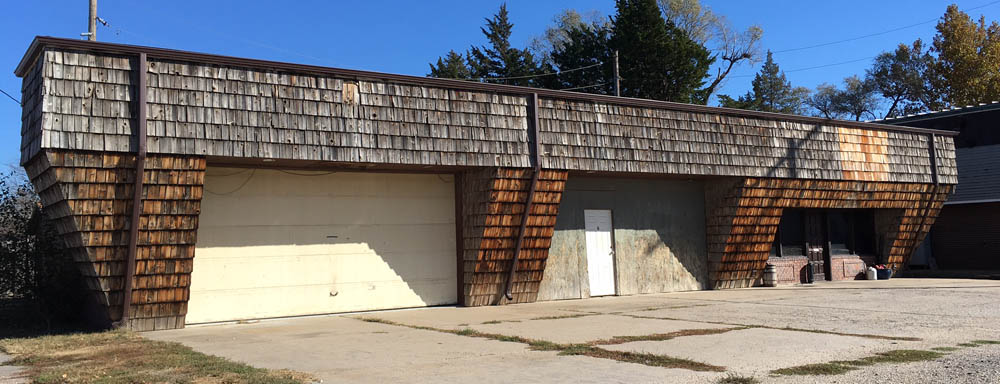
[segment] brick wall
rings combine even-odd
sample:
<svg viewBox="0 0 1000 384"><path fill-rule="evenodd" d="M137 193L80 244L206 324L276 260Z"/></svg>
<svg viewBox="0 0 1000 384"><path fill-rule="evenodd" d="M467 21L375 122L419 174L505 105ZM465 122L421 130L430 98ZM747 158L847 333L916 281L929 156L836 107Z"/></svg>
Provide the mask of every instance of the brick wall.
<svg viewBox="0 0 1000 384"><path fill-rule="evenodd" d="M797 284L805 282L806 270L808 263L808 259L804 256L790 256L786 257L770 257L766 263L775 265L777 274L777 285L783 285Z"/></svg>

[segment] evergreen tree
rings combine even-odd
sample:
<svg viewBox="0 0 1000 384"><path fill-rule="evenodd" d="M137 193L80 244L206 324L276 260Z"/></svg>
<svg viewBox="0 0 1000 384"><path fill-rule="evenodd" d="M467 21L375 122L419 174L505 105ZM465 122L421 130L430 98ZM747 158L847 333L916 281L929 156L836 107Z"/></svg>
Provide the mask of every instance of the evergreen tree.
<svg viewBox="0 0 1000 384"><path fill-rule="evenodd" d="M485 45L470 48L462 65L462 55L452 51L445 57L438 59L437 65L431 64L431 71L428 76L437 77L466 78L494 83L538 87L548 85L553 80L542 77L531 77L547 72L552 68L540 64L529 50L512 47L509 40L514 25L509 20L505 3L493 18L485 20L487 25L480 29L489 42Z"/></svg>
<svg viewBox="0 0 1000 384"><path fill-rule="evenodd" d="M571 89L582 92L614 95L613 54L609 48L610 30L606 24L580 22L573 25L566 25L562 31L563 42L553 49L550 55L550 60L555 67L562 71L556 78L558 89Z"/></svg>
<svg viewBox="0 0 1000 384"><path fill-rule="evenodd" d="M512 47L509 40L514 25L509 20L506 4L502 4L497 14L491 19L486 19L486 26L480 29L487 38L489 44L478 47L471 47L468 61L471 72L474 77L485 79L504 78L501 83L524 86L538 86L539 80L527 77L541 74L541 69L533 54L528 49L519 49Z"/></svg>
<svg viewBox="0 0 1000 384"><path fill-rule="evenodd" d="M467 80L472 78L471 72L466 64L467 59L460 54L454 51L450 51L446 56L437 60L437 65L429 64L430 68L430 77L460 79L465 79Z"/></svg>
<svg viewBox="0 0 1000 384"><path fill-rule="evenodd" d="M724 107L790 114L802 114L809 93L808 89L801 87L793 87L773 59L772 54L769 50L765 62L760 71L755 76L752 82L752 91L736 99L725 95L719 95L720 104Z"/></svg>
<svg viewBox="0 0 1000 384"><path fill-rule="evenodd" d="M713 61L707 49L702 45L690 39L687 34L663 18L661 11L655 0L616 0L617 13L612 22L611 48L619 50L622 96L690 103L702 100L700 92L708 75L708 70Z"/></svg>

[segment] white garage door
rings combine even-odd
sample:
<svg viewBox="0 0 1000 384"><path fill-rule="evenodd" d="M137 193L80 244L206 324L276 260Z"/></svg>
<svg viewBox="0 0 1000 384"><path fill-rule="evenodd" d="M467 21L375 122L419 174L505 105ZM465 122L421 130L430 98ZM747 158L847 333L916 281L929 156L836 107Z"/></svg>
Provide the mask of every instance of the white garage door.
<svg viewBox="0 0 1000 384"><path fill-rule="evenodd" d="M223 168L209 168L206 178L186 323L196 323L450 304L457 302L454 182L452 175L364 173L343 172L333 173Z"/></svg>

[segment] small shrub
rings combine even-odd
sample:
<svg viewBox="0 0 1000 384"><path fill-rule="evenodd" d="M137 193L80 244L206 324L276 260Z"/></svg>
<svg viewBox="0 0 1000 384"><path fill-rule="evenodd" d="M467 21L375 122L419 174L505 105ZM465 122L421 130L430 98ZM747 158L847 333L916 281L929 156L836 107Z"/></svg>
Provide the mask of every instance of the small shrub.
<svg viewBox="0 0 1000 384"><path fill-rule="evenodd" d="M0 176L0 312L6 303L18 300L27 303L26 308L19 308L11 314L0 313L1 317L6 324L0 324L0 328L12 332L17 329L32 328L47 331L57 328L78 328L85 304L89 301L78 271L69 252L63 246L63 239L57 233L53 222L48 219L38 197L24 175L18 172L10 172Z"/></svg>

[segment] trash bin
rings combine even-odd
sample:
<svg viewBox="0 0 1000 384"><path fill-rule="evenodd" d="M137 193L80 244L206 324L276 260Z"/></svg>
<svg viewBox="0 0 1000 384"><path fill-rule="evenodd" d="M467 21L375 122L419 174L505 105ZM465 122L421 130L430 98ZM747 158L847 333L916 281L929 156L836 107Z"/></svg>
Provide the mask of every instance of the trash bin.
<svg viewBox="0 0 1000 384"><path fill-rule="evenodd" d="M878 269L877 272L877 279L880 280L886 280L891 278L893 270L889 269Z"/></svg>
<svg viewBox="0 0 1000 384"><path fill-rule="evenodd" d="M777 278L776 275L776 267L772 264L766 264L763 276L763 286L768 287L775 287Z"/></svg>
<svg viewBox="0 0 1000 384"><path fill-rule="evenodd" d="M866 271L866 279L869 280L877 280L877 270L873 267L868 267Z"/></svg>

